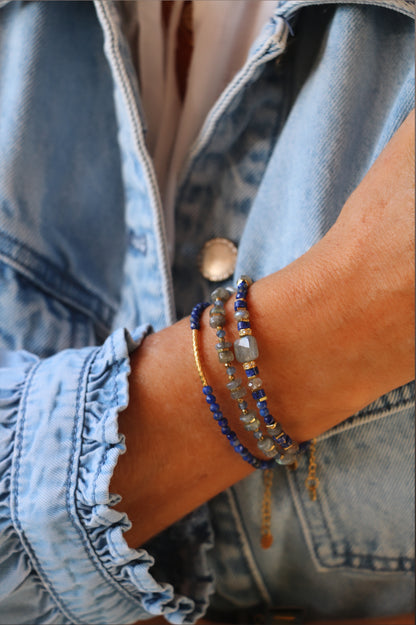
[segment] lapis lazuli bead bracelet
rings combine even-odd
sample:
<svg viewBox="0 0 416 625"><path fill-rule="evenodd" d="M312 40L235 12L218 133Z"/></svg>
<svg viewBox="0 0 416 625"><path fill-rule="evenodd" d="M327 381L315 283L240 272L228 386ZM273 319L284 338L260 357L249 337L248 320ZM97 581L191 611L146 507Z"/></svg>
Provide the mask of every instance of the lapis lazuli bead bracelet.
<svg viewBox="0 0 416 625"><path fill-rule="evenodd" d="M256 469L267 469L272 465L273 461L260 459L253 455L239 440L236 433L229 427L228 421L221 410L211 387L208 383L202 368L198 340L198 336L200 329L200 320L202 313L210 304L207 302L198 304L193 308L190 319L190 324L192 332L193 350L196 367L203 387L203 393L209 409L221 430L221 433L226 436L234 450L247 462ZM220 322L219 316L222 313L218 310L210 316L210 322L218 315L214 322Z"/></svg>

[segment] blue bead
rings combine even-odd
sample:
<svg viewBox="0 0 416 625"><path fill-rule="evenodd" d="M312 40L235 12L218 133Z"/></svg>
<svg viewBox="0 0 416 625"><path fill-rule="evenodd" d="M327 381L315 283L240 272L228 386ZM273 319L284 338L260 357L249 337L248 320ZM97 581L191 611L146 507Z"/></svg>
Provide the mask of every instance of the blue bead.
<svg viewBox="0 0 416 625"><path fill-rule="evenodd" d="M274 418L270 415L269 414L265 416L264 415L264 420L265 424L270 425L274 423L275 422Z"/></svg>
<svg viewBox="0 0 416 625"><path fill-rule="evenodd" d="M211 394L206 394L205 398L207 403L209 403L210 404L215 402L216 400L216 399L215 395Z"/></svg>
<svg viewBox="0 0 416 625"><path fill-rule="evenodd" d="M207 385L203 387L203 393L206 395L211 394L213 390L211 386Z"/></svg>
<svg viewBox="0 0 416 625"><path fill-rule="evenodd" d="M269 414L269 412L267 408L260 408L259 410L259 414L263 417L267 417Z"/></svg>
<svg viewBox="0 0 416 625"><path fill-rule="evenodd" d="M235 447L239 445L240 445L240 443L236 435L236 438L231 441L231 445L232 443L233 447Z"/></svg>
<svg viewBox="0 0 416 625"><path fill-rule="evenodd" d="M250 328L251 327L250 322L244 321L239 321L237 325L238 330Z"/></svg>
<svg viewBox="0 0 416 625"><path fill-rule="evenodd" d="M234 303L234 310L236 311L242 308L247 308L247 304L245 300L241 299L237 299Z"/></svg>
<svg viewBox="0 0 416 625"><path fill-rule="evenodd" d="M199 330L200 328L199 324L191 322L191 325L190 323L191 330Z"/></svg>
<svg viewBox="0 0 416 625"><path fill-rule="evenodd" d="M223 427L222 426L221 431L223 435L227 435L230 431L230 429L228 425Z"/></svg>
<svg viewBox="0 0 416 625"><path fill-rule="evenodd" d="M266 395L265 391L262 389L260 389L256 391L253 391L252 396L255 400L259 400L261 397L265 397Z"/></svg>
<svg viewBox="0 0 416 625"><path fill-rule="evenodd" d="M246 369L245 372L248 378L254 377L258 375L259 371L257 367L254 367L250 369Z"/></svg>
<svg viewBox="0 0 416 625"><path fill-rule="evenodd" d="M220 411L216 411L218 412L213 413L213 418L218 421L223 418L223 413Z"/></svg>
<svg viewBox="0 0 416 625"><path fill-rule="evenodd" d="M216 333L217 337L219 338L223 338L227 335L226 334L225 330L218 330Z"/></svg>
<svg viewBox="0 0 416 625"><path fill-rule="evenodd" d="M227 438L231 441L235 440L237 437L235 433L236 432L231 431L230 434L227 435Z"/></svg>
<svg viewBox="0 0 416 625"><path fill-rule="evenodd" d="M223 419L218 420L218 425L221 427L227 426L228 424L228 423L227 419L221 418Z"/></svg>
<svg viewBox="0 0 416 625"><path fill-rule="evenodd" d="M211 403L210 405L209 403L209 407L211 411L212 412L217 412L220 408L220 406L216 403Z"/></svg>
<svg viewBox="0 0 416 625"><path fill-rule="evenodd" d="M243 453L244 449L245 449L241 443L237 445L236 444L235 449L239 454Z"/></svg>
<svg viewBox="0 0 416 625"><path fill-rule="evenodd" d="M263 408L267 408L267 401L257 401L256 404L259 409Z"/></svg>

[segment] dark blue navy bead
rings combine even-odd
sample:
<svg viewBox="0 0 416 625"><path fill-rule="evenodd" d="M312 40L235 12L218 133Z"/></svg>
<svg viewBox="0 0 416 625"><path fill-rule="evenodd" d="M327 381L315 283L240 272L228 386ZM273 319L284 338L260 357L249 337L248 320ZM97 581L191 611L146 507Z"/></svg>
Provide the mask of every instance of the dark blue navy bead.
<svg viewBox="0 0 416 625"><path fill-rule="evenodd" d="M218 421L218 425L221 427L227 426L228 424L228 423L227 419L223 418Z"/></svg>
<svg viewBox="0 0 416 625"><path fill-rule="evenodd" d="M237 325L238 330L250 328L250 322L244 321L239 321Z"/></svg>
<svg viewBox="0 0 416 625"><path fill-rule="evenodd" d="M236 432L231 431L230 434L227 435L227 438L231 441L235 440L237 437L235 433Z"/></svg>
<svg viewBox="0 0 416 625"><path fill-rule="evenodd" d="M214 391L213 390L211 386L207 385L203 387L203 392L205 395L210 394Z"/></svg>
<svg viewBox="0 0 416 625"><path fill-rule="evenodd" d="M245 300L241 299L237 299L234 303L234 310L236 311L243 308L247 308L247 304Z"/></svg>
<svg viewBox="0 0 416 625"><path fill-rule="evenodd" d="M255 400L259 400L261 398L266 396L266 394L264 390L262 389L258 389L260 390L253 391L252 396Z"/></svg>
<svg viewBox="0 0 416 625"><path fill-rule="evenodd" d="M230 431L230 429L228 425L223 427L222 426L221 431L223 435L227 435Z"/></svg>
<svg viewBox="0 0 416 625"><path fill-rule="evenodd" d="M271 463L270 461L262 460L263 461L260 461L262 471L263 470L268 469Z"/></svg>
<svg viewBox="0 0 416 625"><path fill-rule="evenodd" d="M190 325L192 331L193 330L199 330L200 328L199 324L198 323L194 323L192 321Z"/></svg>
<svg viewBox="0 0 416 625"><path fill-rule="evenodd" d="M259 410L259 414L264 418L268 416L269 414L268 408L267 407L265 408L260 408Z"/></svg>
<svg viewBox="0 0 416 625"><path fill-rule="evenodd" d="M291 438L286 434L284 433L275 439L278 444L282 447L284 448L290 446L293 442Z"/></svg>
<svg viewBox="0 0 416 625"><path fill-rule="evenodd" d="M205 398L207 403L209 403L210 404L215 402L216 400L216 399L215 395L211 394L206 394Z"/></svg>
<svg viewBox="0 0 416 625"><path fill-rule="evenodd" d="M236 435L236 438L231 441L231 445L232 444L235 449L236 447L236 446L240 445L240 443Z"/></svg>
<svg viewBox="0 0 416 625"><path fill-rule="evenodd" d="M274 419L269 413L267 416L264 416L264 420L265 424L269 425L273 424L275 420Z"/></svg>
<svg viewBox="0 0 416 625"><path fill-rule="evenodd" d="M256 404L259 409L263 408L267 408L267 401L257 401Z"/></svg>
<svg viewBox="0 0 416 625"><path fill-rule="evenodd" d="M220 411L218 411L213 413L213 418L218 421L223 418L223 413Z"/></svg>
<svg viewBox="0 0 416 625"><path fill-rule="evenodd" d="M246 369L245 372L248 378L254 377L258 375L259 371L257 367L252 367L254 368Z"/></svg>
<svg viewBox="0 0 416 625"><path fill-rule="evenodd" d="M220 408L220 406L216 403L211 403L210 405L209 403L209 407L211 411L212 412L217 412Z"/></svg>
<svg viewBox="0 0 416 625"><path fill-rule="evenodd" d="M239 444L235 446L235 450L239 453L243 453L245 448L241 444L240 442Z"/></svg>

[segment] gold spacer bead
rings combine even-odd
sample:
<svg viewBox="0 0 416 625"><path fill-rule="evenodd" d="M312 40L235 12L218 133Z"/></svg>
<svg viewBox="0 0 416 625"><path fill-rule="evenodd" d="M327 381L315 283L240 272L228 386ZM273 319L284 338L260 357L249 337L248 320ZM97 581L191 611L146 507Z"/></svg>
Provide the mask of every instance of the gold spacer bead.
<svg viewBox="0 0 416 625"><path fill-rule="evenodd" d="M248 361L250 362L243 363L243 367L245 370L250 369L256 367L256 362L254 361Z"/></svg>
<svg viewBox="0 0 416 625"><path fill-rule="evenodd" d="M266 424L266 427L269 431L274 432L272 431L279 427L277 422L272 423L274 424Z"/></svg>
<svg viewBox="0 0 416 625"><path fill-rule="evenodd" d="M265 396L260 398L256 401L264 402L268 400L268 398L269 397Z"/></svg>
<svg viewBox="0 0 416 625"><path fill-rule="evenodd" d="M249 335L252 335L252 330L249 328L245 328L247 329L243 329L239 330L239 336L241 337Z"/></svg>

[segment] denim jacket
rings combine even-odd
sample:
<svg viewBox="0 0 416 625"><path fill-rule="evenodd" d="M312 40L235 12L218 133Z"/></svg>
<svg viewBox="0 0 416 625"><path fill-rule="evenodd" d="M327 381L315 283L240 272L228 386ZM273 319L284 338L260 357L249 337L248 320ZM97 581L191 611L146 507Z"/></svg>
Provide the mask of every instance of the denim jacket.
<svg viewBox="0 0 416 625"><path fill-rule="evenodd" d="M198 273L197 256L204 242L214 236L226 236L238 245L236 275L247 273L256 279L284 267L314 245L333 225L344 203L414 105L413 0L299 1L283 0L255 42L246 61L212 108L184 166L176 200L174 261L170 263L163 214L153 166L145 145L146 128L137 82L114 2L1 2L0 15L0 623L84 624L129 623L163 613L171 623L194 622L210 607L218 613L293 605L318 618L386 615L413 610L413 396L411 384L394 390L317 439L320 484L317 502L311 501L306 491L307 459L303 457L296 472L277 468L272 497L275 542L267 553L259 547L261 475L254 473L137 550L129 549L122 537L129 520L111 507L119 498L109 492L109 479L125 444L117 426L117 415L128 403L129 356L150 329L159 330L190 311L213 287Z"/></svg>

